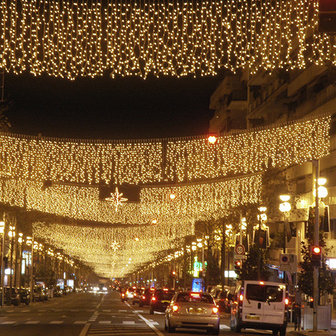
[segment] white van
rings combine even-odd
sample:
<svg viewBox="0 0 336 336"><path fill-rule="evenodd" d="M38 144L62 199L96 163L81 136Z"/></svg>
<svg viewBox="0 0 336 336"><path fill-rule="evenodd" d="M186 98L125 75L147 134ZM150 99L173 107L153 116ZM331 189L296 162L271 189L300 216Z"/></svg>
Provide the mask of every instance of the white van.
<svg viewBox="0 0 336 336"><path fill-rule="evenodd" d="M231 330L239 332L244 328L262 329L267 330L272 330L274 335L280 334L280 336L285 336L287 323L287 310L288 300L286 297L286 288L284 283L261 281L246 280L238 283L232 299L230 324Z"/></svg>

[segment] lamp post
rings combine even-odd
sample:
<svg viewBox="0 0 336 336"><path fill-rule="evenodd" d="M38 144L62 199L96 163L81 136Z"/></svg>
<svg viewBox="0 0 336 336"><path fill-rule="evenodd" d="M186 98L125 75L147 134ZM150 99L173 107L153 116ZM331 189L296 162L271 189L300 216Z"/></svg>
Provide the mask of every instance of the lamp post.
<svg viewBox="0 0 336 336"><path fill-rule="evenodd" d="M6 222L2 221L0 223L0 231L2 240L1 249L1 290L2 288L1 297L1 306L5 305L4 304L4 256L5 244L4 240L5 236L5 223Z"/></svg>
<svg viewBox="0 0 336 336"><path fill-rule="evenodd" d="M10 283L10 288L14 287L13 286L12 282L13 276L13 257L14 239L16 234L15 233L15 226L10 226L9 229L8 235L11 239L10 248L10 280L9 285Z"/></svg>
<svg viewBox="0 0 336 336"><path fill-rule="evenodd" d="M291 210L291 205L288 201L290 200L290 195L286 194L284 194L279 196L282 203L279 204L279 209L284 215L284 242L283 249L284 255L286 252L286 248L287 232L287 228L289 211Z"/></svg>
<svg viewBox="0 0 336 336"><path fill-rule="evenodd" d="M266 210L267 212L267 207L263 206L259 206L258 209L259 213L257 219L258 217L259 224L257 238L258 248L260 248L260 236L262 225L267 219ZM262 279L261 278L261 253L259 253L258 260L258 280ZM265 242L266 244L268 243L266 242Z"/></svg>
<svg viewBox="0 0 336 336"><path fill-rule="evenodd" d="M33 266L33 261L34 255L33 257L34 251L34 241L33 237L27 237L26 240L26 244L31 247L31 257L30 274L30 280L29 284L30 290L30 302L33 302Z"/></svg>
<svg viewBox="0 0 336 336"><path fill-rule="evenodd" d="M23 237L23 233L19 233L18 235L19 253L19 258L17 258L16 259L16 265L17 265L16 270L17 271L16 278L16 287L20 288L21 286L21 279L22 261L22 249ZM18 265L17 263L17 259L18 259Z"/></svg>

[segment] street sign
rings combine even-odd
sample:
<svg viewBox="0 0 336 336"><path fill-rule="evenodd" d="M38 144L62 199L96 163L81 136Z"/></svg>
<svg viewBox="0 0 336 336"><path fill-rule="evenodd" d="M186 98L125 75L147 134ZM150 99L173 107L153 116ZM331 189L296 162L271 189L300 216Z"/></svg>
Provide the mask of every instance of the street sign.
<svg viewBox="0 0 336 336"><path fill-rule="evenodd" d="M244 245L240 244L237 244L235 247L235 253L238 255L245 255L245 249Z"/></svg>
<svg viewBox="0 0 336 336"><path fill-rule="evenodd" d="M297 261L297 255L293 254L281 254L280 257L280 270L282 271L286 271L292 273L296 273L298 264Z"/></svg>

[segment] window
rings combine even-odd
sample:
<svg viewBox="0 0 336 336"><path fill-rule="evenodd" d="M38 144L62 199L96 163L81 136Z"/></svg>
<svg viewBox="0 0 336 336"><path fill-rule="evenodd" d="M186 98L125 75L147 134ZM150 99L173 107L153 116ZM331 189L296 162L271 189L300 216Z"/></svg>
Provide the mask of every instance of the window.
<svg viewBox="0 0 336 336"><path fill-rule="evenodd" d="M272 286L253 284L248 284L247 287L246 294L246 298L247 300L251 300L265 302L282 302L283 298L283 288L282 288L278 286Z"/></svg>
<svg viewBox="0 0 336 336"><path fill-rule="evenodd" d="M210 295L201 293L179 293L177 297L176 302L196 302L214 304L213 298Z"/></svg>

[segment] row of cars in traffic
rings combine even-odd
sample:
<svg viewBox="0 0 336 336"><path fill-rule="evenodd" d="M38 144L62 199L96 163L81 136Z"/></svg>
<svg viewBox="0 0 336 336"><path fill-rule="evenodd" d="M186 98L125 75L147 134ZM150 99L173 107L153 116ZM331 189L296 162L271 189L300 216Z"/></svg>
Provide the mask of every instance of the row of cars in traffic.
<svg viewBox="0 0 336 336"><path fill-rule="evenodd" d="M70 289L66 287L62 289L58 286L54 288L47 288L40 286L35 286L33 290L32 299L31 296L31 292L29 288L15 288L5 287L3 296L1 287L0 289L0 302L1 306L4 305L12 305L17 306L23 304L29 305L30 301L37 302L41 302L49 300L49 298L54 297L59 297L65 295L70 292ZM4 297L4 303L2 303L2 297Z"/></svg>
<svg viewBox="0 0 336 336"><path fill-rule="evenodd" d="M141 306L148 305L150 314L154 314L155 311L165 312L165 329L169 332L175 332L176 328L196 328L206 329L209 334L218 334L220 327L220 309L224 312L230 312L230 327L232 331L240 332L241 330L249 328L271 330L274 335L280 334L282 336L286 335L286 330L288 319L288 305L289 303L286 285L282 283L251 280L238 281L233 291L229 288L215 287L211 289L210 293L205 292L179 291L170 290L167 288L161 288L157 289L153 288L143 288L129 287L121 291L121 300L129 302Z"/></svg>
<svg viewBox="0 0 336 336"><path fill-rule="evenodd" d="M129 287L121 290L121 301L124 302L126 301L134 305L137 304L141 307L145 306L149 306L149 313L153 314L156 312L165 312L165 329L169 332L175 332L176 328L199 328L206 329L208 333L217 335L219 332L219 309L210 293L205 293L186 291L177 291L166 288L143 288ZM188 316L187 320L185 317L186 313Z"/></svg>

